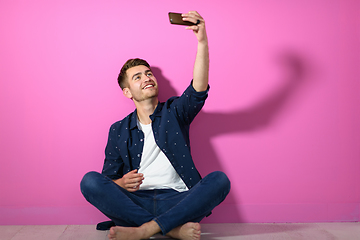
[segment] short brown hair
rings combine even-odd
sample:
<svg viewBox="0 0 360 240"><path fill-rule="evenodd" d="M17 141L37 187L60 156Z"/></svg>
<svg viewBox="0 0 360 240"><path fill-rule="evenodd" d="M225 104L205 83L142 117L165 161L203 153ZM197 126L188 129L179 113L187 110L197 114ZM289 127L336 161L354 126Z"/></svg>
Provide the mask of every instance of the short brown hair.
<svg viewBox="0 0 360 240"><path fill-rule="evenodd" d="M119 86L123 89L128 86L126 79L127 78L126 71L131 68L136 66L143 65L149 68L150 70L150 65L144 60L142 59L137 58L133 59L130 59L125 63L121 69L117 79L118 81Z"/></svg>

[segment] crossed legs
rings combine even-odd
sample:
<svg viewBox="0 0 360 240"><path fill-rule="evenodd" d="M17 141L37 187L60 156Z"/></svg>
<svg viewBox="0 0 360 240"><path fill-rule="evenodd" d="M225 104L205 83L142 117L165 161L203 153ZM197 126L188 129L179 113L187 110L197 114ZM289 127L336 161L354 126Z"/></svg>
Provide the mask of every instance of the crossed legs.
<svg viewBox="0 0 360 240"><path fill-rule="evenodd" d="M193 240L200 239L201 228L198 222L212 211L212 209L222 202L227 195L230 189L230 182L224 173L220 172L213 172L208 175L192 188L188 191L180 193L172 190L165 190L164 199L161 198L154 204L152 195L150 202L143 196L153 192L139 191L139 193L130 193L120 187L104 176L98 173L91 172L85 175L81 183L81 189L83 194L87 200L115 222L116 226L111 229L109 235L109 239L146 239L159 232L178 239ZM156 204L165 206L154 211L150 208Z"/></svg>

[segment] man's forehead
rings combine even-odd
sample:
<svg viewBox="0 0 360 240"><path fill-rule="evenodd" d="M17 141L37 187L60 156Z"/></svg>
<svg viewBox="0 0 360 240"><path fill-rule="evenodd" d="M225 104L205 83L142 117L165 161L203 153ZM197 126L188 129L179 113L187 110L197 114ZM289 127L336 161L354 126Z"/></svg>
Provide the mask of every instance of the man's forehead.
<svg viewBox="0 0 360 240"><path fill-rule="evenodd" d="M151 72L150 68L146 67L148 66L143 65L140 65L132 67L127 70L128 73L140 72L144 72L150 70Z"/></svg>
<svg viewBox="0 0 360 240"><path fill-rule="evenodd" d="M137 65L139 66L135 66L128 69L127 72L128 77L131 78L135 75L140 74L138 73L148 72L152 70L147 67L143 65Z"/></svg>

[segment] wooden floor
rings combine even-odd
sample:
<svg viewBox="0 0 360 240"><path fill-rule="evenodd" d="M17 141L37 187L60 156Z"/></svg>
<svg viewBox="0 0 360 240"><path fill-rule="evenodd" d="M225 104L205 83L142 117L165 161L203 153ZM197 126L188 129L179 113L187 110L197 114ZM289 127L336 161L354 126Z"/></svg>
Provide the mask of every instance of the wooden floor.
<svg viewBox="0 0 360 240"><path fill-rule="evenodd" d="M360 222L352 223L303 223L271 224L242 224L238 223L224 224L202 224L202 240L279 240L284 240L288 239L295 240L360 240ZM25 226L0 226L0 240L103 240L107 239L108 231L97 231L94 225L29 225ZM170 239L160 235L156 235L150 239Z"/></svg>

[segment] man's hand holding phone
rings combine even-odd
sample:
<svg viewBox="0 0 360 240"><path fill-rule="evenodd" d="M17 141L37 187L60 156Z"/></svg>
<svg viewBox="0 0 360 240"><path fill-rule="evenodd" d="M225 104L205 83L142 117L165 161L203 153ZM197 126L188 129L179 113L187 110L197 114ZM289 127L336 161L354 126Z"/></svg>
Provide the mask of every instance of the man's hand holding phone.
<svg viewBox="0 0 360 240"><path fill-rule="evenodd" d="M204 20L198 12L194 11L190 11L187 13L177 13L169 12L169 19L171 24L189 26L185 28L193 31L198 39L199 43L206 43L207 45L207 36L205 26L205 22Z"/></svg>
<svg viewBox="0 0 360 240"><path fill-rule="evenodd" d="M205 26L205 22L204 20L198 12L194 11L190 11L190 12L182 14L183 20L184 21L193 23L194 24L185 28L193 31L197 38L199 43L206 43L207 45L207 36Z"/></svg>

